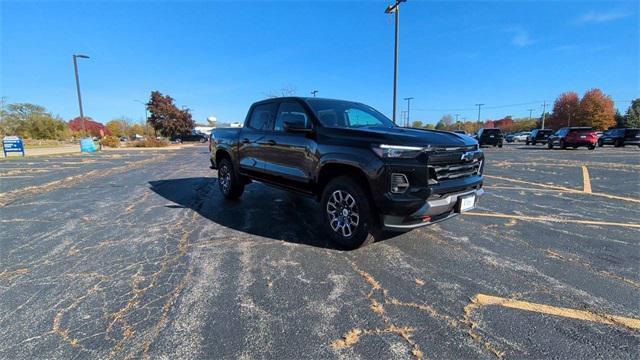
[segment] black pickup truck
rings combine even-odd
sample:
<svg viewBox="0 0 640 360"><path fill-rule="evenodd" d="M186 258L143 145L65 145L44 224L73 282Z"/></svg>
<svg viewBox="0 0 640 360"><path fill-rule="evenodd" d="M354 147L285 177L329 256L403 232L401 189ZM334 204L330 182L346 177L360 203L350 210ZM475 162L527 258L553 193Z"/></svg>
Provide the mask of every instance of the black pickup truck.
<svg viewBox="0 0 640 360"><path fill-rule="evenodd" d="M397 127L389 119L371 107L357 102L314 98L285 97L265 100L253 104L249 110L243 128L214 129L210 138L210 158L213 169L218 169L218 186L226 198L238 198L242 193L245 185L254 180L315 198L321 202L323 222L334 241L348 248L356 248L372 242L391 231L405 231L444 220L475 207L479 197L482 193L484 156L476 141L470 137L450 132Z"/></svg>

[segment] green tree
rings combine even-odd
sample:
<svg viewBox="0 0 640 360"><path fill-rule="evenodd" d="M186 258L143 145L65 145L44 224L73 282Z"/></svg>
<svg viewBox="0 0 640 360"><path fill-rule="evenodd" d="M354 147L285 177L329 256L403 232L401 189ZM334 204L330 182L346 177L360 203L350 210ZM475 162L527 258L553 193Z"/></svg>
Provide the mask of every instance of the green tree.
<svg viewBox="0 0 640 360"><path fill-rule="evenodd" d="M423 125L422 121L418 120L416 120L412 122L412 127L415 128L422 128L423 126Z"/></svg>
<svg viewBox="0 0 640 360"><path fill-rule="evenodd" d="M435 126L435 129L442 130L448 130L452 127L453 121L453 117L451 114L447 114L443 116L442 117Z"/></svg>
<svg viewBox="0 0 640 360"><path fill-rule="evenodd" d="M62 140L70 136L70 133L67 125L62 119L53 116L43 107L39 105L27 103L17 103L7 105L5 110L2 111L2 118L0 122L0 127L4 135L17 135L24 138L43 139L55 139Z"/></svg>
<svg viewBox="0 0 640 360"><path fill-rule="evenodd" d="M627 127L634 128L640 128L640 98L638 98L633 100L631 104L627 110L625 116L625 123Z"/></svg>

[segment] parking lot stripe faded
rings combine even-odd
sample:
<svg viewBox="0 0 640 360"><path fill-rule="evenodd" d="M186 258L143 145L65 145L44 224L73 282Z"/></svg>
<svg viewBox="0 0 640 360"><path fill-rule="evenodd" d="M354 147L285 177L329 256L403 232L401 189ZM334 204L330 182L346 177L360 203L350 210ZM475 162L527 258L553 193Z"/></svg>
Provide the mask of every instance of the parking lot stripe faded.
<svg viewBox="0 0 640 360"><path fill-rule="evenodd" d="M464 215L487 217L502 218L529 221L551 222L570 223L591 225L614 226L636 228L640 228L640 224L635 224L612 222L593 220L587 220L567 219L545 216L530 216L516 215L497 213L488 213L468 212Z"/></svg>
<svg viewBox="0 0 640 360"><path fill-rule="evenodd" d="M522 180L498 176L484 175L485 179L486 178L501 180L516 183L532 185L555 190L569 193L586 194L596 196L603 197L616 200L627 201L636 203L640 203L640 199L628 197L614 195L603 193L595 193L591 192L587 193L582 190L574 189L555 185L551 185L540 183L531 182ZM535 191L540 189L529 189Z"/></svg>
<svg viewBox="0 0 640 360"><path fill-rule="evenodd" d="M586 193L592 193L591 184L588 170L586 166L584 165L582 165L583 181L583 191Z"/></svg>
<svg viewBox="0 0 640 360"><path fill-rule="evenodd" d="M599 314L594 312L553 306L493 296L481 294L477 294L471 301L478 306L499 306L550 315L595 322L612 325L620 325L635 330L640 329L640 319L619 316L606 314Z"/></svg>

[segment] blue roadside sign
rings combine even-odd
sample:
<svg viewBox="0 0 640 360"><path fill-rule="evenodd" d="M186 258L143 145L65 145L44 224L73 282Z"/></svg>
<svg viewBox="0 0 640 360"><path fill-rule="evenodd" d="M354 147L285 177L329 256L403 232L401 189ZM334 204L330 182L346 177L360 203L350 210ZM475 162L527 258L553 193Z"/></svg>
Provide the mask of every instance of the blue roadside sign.
<svg viewBox="0 0 640 360"><path fill-rule="evenodd" d="M95 143L94 143L92 138L85 138L80 140L81 153L82 152L93 152L97 151L97 149Z"/></svg>
<svg viewBox="0 0 640 360"><path fill-rule="evenodd" d="M18 152L22 153L22 156L25 156L24 142L22 138L15 136L5 136L3 139L3 146L4 156L7 157L7 153L14 152Z"/></svg>

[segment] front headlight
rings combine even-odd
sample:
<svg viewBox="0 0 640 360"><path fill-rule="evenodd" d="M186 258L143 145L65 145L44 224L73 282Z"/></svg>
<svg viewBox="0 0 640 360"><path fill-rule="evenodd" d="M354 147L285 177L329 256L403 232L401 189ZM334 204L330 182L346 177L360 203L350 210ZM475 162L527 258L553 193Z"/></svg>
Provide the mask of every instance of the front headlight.
<svg viewBox="0 0 640 360"><path fill-rule="evenodd" d="M426 150L424 147L405 146L393 145L389 145L384 144L373 147L372 149L379 157L384 158L414 158Z"/></svg>

